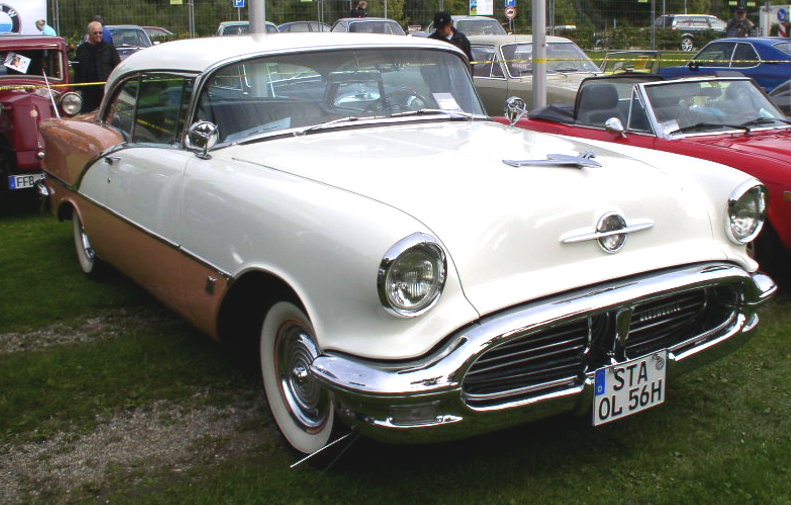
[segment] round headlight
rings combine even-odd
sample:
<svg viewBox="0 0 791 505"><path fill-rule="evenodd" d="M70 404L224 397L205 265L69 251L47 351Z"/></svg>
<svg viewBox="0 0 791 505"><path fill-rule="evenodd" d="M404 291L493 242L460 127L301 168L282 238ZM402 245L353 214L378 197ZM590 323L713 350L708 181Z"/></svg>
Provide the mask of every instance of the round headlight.
<svg viewBox="0 0 791 505"><path fill-rule="evenodd" d="M80 112L82 105L82 100L80 95L74 92L68 92L61 96L60 102L61 108L64 114L68 116L74 116Z"/></svg>
<svg viewBox="0 0 791 505"><path fill-rule="evenodd" d="M736 188L731 194L728 200L726 230L728 237L737 244L745 244L754 240L761 231L765 219L768 200L768 196L765 186L751 182L747 182Z"/></svg>
<svg viewBox="0 0 791 505"><path fill-rule="evenodd" d="M415 317L429 310L436 302L441 294L445 284L447 267L445 253L435 238L420 233L416 233L395 244L385 255L380 264L377 283L381 303L390 312L401 317Z"/></svg>

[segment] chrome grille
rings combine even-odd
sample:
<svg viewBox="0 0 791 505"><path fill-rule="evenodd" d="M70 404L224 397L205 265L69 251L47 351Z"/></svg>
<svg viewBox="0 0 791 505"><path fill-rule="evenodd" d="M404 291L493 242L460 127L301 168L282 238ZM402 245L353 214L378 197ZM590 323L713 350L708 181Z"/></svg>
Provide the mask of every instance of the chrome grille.
<svg viewBox="0 0 791 505"><path fill-rule="evenodd" d="M611 307L569 322L526 332L486 351L471 365L462 381L465 402L472 407L486 407L510 401L526 399L582 384L586 373L608 364L611 358L629 359L667 348L677 351L694 347L718 336L733 324L740 310L741 285L736 283L692 289L617 307ZM618 348L616 315L625 310L631 310L631 319L624 348Z"/></svg>
<svg viewBox="0 0 791 505"><path fill-rule="evenodd" d="M690 345L699 345L698 340L705 339L733 321L736 316L736 309L738 305L739 293L735 285L714 287L678 293L635 306L632 313L632 318L625 351L626 358L638 357L657 350L673 347L691 340Z"/></svg>

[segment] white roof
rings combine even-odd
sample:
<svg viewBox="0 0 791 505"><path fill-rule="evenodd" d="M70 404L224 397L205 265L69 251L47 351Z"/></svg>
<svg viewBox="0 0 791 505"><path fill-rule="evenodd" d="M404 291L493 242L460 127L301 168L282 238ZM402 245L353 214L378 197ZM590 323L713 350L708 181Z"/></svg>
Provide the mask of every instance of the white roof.
<svg viewBox="0 0 791 505"><path fill-rule="evenodd" d="M107 80L112 81L122 74L143 70L167 70L191 72L203 72L219 63L253 55L297 51L297 52L321 49L377 47L400 47L411 48L430 47L462 52L450 44L442 41L416 37L398 37L393 35L327 32L297 33L257 34L247 36L213 37L177 40L147 48L132 55L120 63Z"/></svg>

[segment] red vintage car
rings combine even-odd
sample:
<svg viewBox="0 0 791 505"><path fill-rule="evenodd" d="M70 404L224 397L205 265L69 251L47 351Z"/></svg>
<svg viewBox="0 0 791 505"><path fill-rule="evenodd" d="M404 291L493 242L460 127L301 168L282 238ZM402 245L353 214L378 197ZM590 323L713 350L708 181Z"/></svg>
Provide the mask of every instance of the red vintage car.
<svg viewBox="0 0 791 505"><path fill-rule="evenodd" d="M14 34L2 34L0 38L0 195L11 191L31 189L42 176L42 160L44 156L44 143L39 131L40 122L63 112L73 113L80 110L81 99L77 94L69 92L69 71L66 42L61 37L45 36L30 36Z"/></svg>
<svg viewBox="0 0 791 505"><path fill-rule="evenodd" d="M581 85L574 104L550 105L534 111L524 118L513 117L516 126L531 130L592 139L692 156L732 166L759 178L769 188L768 222L754 246L756 255L764 269L786 276L791 272L791 123L753 80L745 77L703 77L666 80L656 75L627 73L587 79ZM635 157L647 159L649 153L638 153Z"/></svg>

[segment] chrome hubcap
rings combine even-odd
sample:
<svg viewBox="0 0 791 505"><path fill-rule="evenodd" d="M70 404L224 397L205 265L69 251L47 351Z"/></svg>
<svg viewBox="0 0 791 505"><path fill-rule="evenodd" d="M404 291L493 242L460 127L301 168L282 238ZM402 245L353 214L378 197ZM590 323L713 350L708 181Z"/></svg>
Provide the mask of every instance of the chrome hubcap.
<svg viewBox="0 0 791 505"><path fill-rule="evenodd" d="M330 401L327 393L312 376L309 370L309 366L318 355L318 350L309 333L298 321L288 321L283 324L278 332L276 343L276 368L278 372L280 392L294 420L307 432L319 431L327 421L330 411Z"/></svg>

